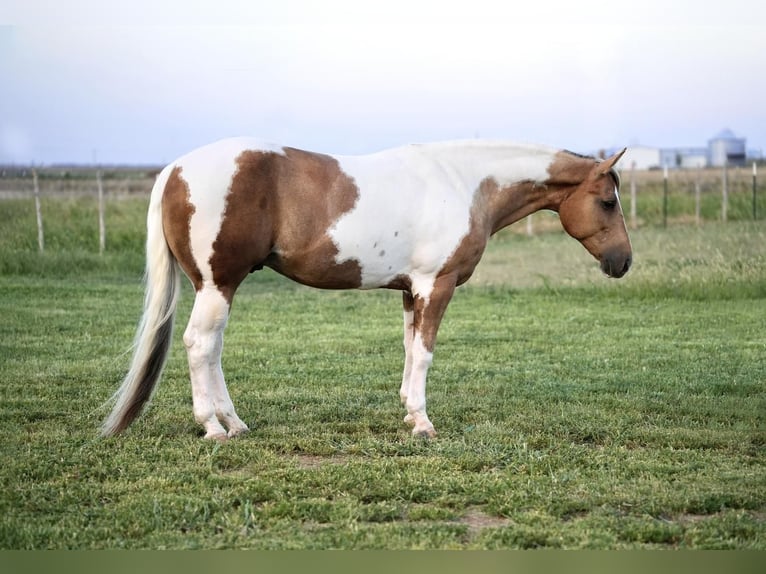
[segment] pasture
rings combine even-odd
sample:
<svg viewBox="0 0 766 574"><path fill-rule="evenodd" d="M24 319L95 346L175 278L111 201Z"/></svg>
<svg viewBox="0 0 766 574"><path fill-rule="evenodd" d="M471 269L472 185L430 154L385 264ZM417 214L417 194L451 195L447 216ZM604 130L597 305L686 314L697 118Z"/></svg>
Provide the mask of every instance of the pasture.
<svg viewBox="0 0 766 574"><path fill-rule="evenodd" d="M109 202L107 253L97 255L94 201L87 198L45 199L46 252L38 255L31 200L0 201L0 367L4 376L0 391L0 549L102 548L678 548L766 549L766 222L642 227L633 233L635 267L623 280L607 280L581 245L558 231L531 237L510 230L494 238L472 281L458 290L442 324L429 383L429 412L440 436L431 442L411 438L398 397L402 361L400 293L318 291L298 286L267 270L252 275L238 292L226 337L223 360L231 395L252 432L228 443L204 442L192 416L188 374L181 336L192 298L185 284L170 360L148 411L122 436L106 440L97 437L106 402L128 366L130 345L142 305L144 196Z"/></svg>

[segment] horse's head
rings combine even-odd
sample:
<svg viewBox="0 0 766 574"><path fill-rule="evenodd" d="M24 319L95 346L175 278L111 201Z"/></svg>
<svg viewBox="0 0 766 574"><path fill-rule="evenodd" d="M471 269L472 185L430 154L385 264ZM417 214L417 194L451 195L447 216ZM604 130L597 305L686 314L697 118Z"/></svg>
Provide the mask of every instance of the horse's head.
<svg viewBox="0 0 766 574"><path fill-rule="evenodd" d="M626 274L632 264L632 250L624 220L618 193L620 182L614 166L626 150L622 151L603 161L596 161L586 176L562 201L559 208L559 215L563 226L569 235L577 239L600 263L602 271L610 277L619 278Z"/></svg>

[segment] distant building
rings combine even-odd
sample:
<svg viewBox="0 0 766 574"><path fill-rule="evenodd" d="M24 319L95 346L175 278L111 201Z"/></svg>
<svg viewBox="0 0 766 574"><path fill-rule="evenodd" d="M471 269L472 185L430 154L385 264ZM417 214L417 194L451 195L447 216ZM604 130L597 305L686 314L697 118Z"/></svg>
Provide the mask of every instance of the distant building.
<svg viewBox="0 0 766 574"><path fill-rule="evenodd" d="M621 169L660 169L666 167L670 169L683 168L712 167L720 167L725 163L730 166L740 166L745 165L748 159L758 159L760 152L746 151L746 139L737 137L731 130L725 129L709 140L707 147L691 147L659 148L647 146L630 146L620 162Z"/></svg>
<svg viewBox="0 0 766 574"><path fill-rule="evenodd" d="M640 170L657 169L661 167L661 158L660 149L646 146L629 146L620 161L621 169L629 169L633 167Z"/></svg>
<svg viewBox="0 0 766 574"><path fill-rule="evenodd" d="M724 164L741 166L746 164L746 139L737 137L731 130L725 129L718 134L708 142L709 158L709 165L716 167L724 166Z"/></svg>
<svg viewBox="0 0 766 574"><path fill-rule="evenodd" d="M707 148L701 147L688 147L684 148L668 148L660 150L661 160L661 166L671 168L687 168L706 167L708 164L708 152Z"/></svg>
<svg viewBox="0 0 766 574"><path fill-rule="evenodd" d="M690 148L689 152L680 155L680 163L678 167L683 168L703 168L708 166L708 154L706 148Z"/></svg>

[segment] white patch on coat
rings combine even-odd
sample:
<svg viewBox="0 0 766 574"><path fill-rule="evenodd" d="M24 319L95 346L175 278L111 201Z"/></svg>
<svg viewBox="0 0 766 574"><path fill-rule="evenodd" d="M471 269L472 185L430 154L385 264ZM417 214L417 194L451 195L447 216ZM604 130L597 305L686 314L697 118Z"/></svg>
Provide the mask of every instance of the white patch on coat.
<svg viewBox="0 0 766 574"><path fill-rule="evenodd" d="M226 205L226 200L231 188L233 178L238 168L236 161L244 151L260 151L284 154L282 147L252 138L241 137L225 139L196 149L178 159L174 164L182 168L181 176L187 183L189 191L189 202L195 209L190 221L190 233L191 251L204 282L213 281L213 274L210 262L213 252L213 245L220 230Z"/></svg>
<svg viewBox="0 0 766 574"><path fill-rule="evenodd" d="M466 141L405 146L366 156L336 156L343 171L353 178L359 191L359 197L354 208L339 218L328 232L338 249L337 263L356 259L362 270L362 288L381 287L401 275L411 277L414 292L426 298L430 295L435 277L469 231L471 209L476 191L483 180L491 176L502 188L523 180L544 181L549 177L548 169L557 150L545 147L493 142Z"/></svg>

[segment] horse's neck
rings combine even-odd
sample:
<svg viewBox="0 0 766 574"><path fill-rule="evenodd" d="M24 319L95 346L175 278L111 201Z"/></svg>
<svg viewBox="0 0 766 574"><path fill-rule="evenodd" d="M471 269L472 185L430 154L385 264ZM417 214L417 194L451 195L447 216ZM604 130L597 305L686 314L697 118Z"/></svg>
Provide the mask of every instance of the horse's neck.
<svg viewBox="0 0 766 574"><path fill-rule="evenodd" d="M503 186L522 181L535 181L542 182L548 179L548 168L555 156L557 150L547 147L501 142L487 142L471 140L421 145L421 153L440 163L464 181L466 185L474 189L483 179L492 178Z"/></svg>
<svg viewBox="0 0 766 574"><path fill-rule="evenodd" d="M551 178L550 167L556 160L558 150L546 147L498 142L453 142L424 147L423 152L442 164L445 171L451 171L452 179L460 181L470 193L478 190L482 195L491 234L540 209L556 209L555 189L547 185Z"/></svg>

